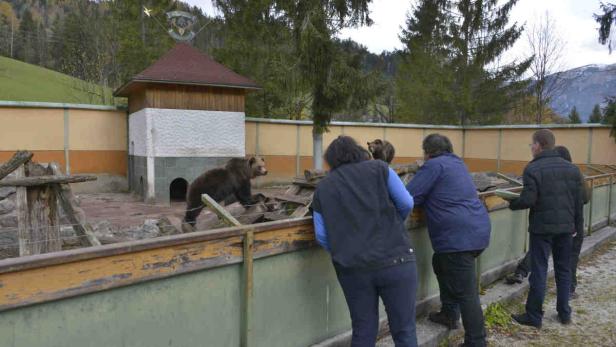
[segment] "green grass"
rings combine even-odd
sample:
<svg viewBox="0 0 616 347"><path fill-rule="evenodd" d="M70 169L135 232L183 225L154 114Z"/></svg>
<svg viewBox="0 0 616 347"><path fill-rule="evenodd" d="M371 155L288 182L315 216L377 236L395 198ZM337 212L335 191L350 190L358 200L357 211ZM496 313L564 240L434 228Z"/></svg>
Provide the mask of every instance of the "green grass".
<svg viewBox="0 0 616 347"><path fill-rule="evenodd" d="M103 87L51 70L5 57L0 57L0 100L9 101L23 101L69 103L96 104L111 105L124 103L122 99L112 98L112 89Z"/></svg>

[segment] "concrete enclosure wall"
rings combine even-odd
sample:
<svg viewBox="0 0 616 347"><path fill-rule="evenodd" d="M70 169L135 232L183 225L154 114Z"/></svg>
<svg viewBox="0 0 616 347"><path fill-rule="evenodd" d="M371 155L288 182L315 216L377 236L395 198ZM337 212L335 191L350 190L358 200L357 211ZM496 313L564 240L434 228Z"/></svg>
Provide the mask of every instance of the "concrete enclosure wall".
<svg viewBox="0 0 616 347"><path fill-rule="evenodd" d="M118 185L126 187L129 164L129 154L146 157L146 149L150 146L152 156L167 157L228 157L248 155L259 155L265 158L270 174L258 180L262 182L287 182L304 170L312 167L312 126L310 122L244 118L242 112L188 111L175 112L167 109L148 109L149 114L159 114L149 126L155 133L147 145L145 109L134 114L129 127L126 111L106 106L35 103L0 102L0 162L7 160L17 149L27 149L35 152L35 160L41 162L57 161L71 173L87 173L99 175L99 181L125 182ZM324 148L339 135L351 135L362 144L380 137L392 142L396 148L395 163L409 163L422 157L421 142L427 134L438 132L450 137L456 153L464 158L471 171L500 171L520 174L531 157L528 144L536 126L510 126L470 127L351 123L333 123L324 137ZM609 127L597 125L554 125L549 127L553 129L558 143L568 147L576 164L616 164L616 144L609 134ZM83 189L86 184L75 185L75 189ZM133 143L129 143L129 128ZM200 112L207 112L206 119ZM132 183L135 177L128 177Z"/></svg>

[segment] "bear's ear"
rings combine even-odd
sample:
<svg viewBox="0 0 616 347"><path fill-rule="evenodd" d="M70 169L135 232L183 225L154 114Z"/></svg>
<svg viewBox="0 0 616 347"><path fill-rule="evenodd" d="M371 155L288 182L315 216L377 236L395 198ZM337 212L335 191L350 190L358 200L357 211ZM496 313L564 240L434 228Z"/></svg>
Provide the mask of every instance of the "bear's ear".
<svg viewBox="0 0 616 347"><path fill-rule="evenodd" d="M256 162L256 158L255 157L251 157L249 160L249 165L251 166Z"/></svg>
<svg viewBox="0 0 616 347"><path fill-rule="evenodd" d="M382 144L382 140L380 139L376 139L374 142L377 144Z"/></svg>

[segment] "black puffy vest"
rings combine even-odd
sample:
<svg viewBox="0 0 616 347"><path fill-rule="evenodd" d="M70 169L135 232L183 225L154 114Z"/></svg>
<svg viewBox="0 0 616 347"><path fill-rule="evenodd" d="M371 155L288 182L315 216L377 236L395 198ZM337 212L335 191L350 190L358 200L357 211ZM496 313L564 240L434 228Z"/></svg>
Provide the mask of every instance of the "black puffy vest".
<svg viewBox="0 0 616 347"><path fill-rule="evenodd" d="M378 268L414 259L408 232L389 195L387 183L389 173L387 164L379 160L369 160L358 163L343 165L332 171L318 185L315 193L312 208L323 216L334 265L339 269Z"/></svg>

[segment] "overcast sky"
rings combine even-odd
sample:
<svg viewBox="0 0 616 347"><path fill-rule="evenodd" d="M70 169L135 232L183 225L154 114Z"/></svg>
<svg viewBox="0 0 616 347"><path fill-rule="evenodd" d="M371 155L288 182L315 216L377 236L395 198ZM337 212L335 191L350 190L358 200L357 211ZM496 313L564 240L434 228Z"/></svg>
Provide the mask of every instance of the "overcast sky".
<svg viewBox="0 0 616 347"><path fill-rule="evenodd" d="M591 64L609 64L616 63L616 51L609 56L607 47L600 45L597 40L597 24L592 17L593 13L599 13L599 0L519 0L511 14L511 22L532 26L547 11L555 22L562 38L566 41L567 47L564 64L566 68L571 68ZM351 38L363 45L370 51L374 53L402 48L398 36L408 13L412 6L419 2L415 0L373 0L370 6L371 16L374 22L373 26L347 29L339 35L343 38ZM524 35L505 55L504 61L523 57L528 54ZM211 0L182 0L193 5L199 6L207 13L214 15L219 15L213 6Z"/></svg>

